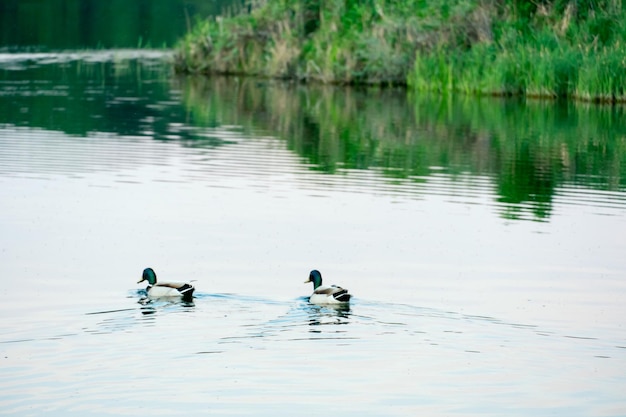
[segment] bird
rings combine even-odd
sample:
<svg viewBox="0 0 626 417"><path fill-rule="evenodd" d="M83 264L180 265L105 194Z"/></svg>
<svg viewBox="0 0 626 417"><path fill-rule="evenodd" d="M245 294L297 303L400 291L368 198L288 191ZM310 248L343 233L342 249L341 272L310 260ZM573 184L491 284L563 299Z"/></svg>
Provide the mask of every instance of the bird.
<svg viewBox="0 0 626 417"><path fill-rule="evenodd" d="M329 285L322 285L322 278L321 273L317 270L312 270L307 281L305 283L313 282L314 290L313 294L309 297L309 302L313 304L346 304L351 300L352 295L348 293L348 290L335 285L327 286Z"/></svg>
<svg viewBox="0 0 626 417"><path fill-rule="evenodd" d="M157 278L156 274L152 268L145 268L142 275L142 279L137 282L138 283L145 281L149 282L146 291L147 295L152 298L168 298L179 297L186 301L191 301L193 298L193 293L195 289L190 283L178 282L157 282Z"/></svg>

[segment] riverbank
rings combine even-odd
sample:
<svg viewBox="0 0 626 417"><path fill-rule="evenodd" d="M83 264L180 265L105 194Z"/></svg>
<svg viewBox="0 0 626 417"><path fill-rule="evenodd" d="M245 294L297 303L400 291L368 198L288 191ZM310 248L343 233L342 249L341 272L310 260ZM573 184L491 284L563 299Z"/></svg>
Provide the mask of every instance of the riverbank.
<svg viewBox="0 0 626 417"><path fill-rule="evenodd" d="M235 15L198 21L177 47L175 70L188 73L247 75L311 82L347 84L403 85L418 91L457 92L480 95L520 95L555 98L562 97L605 102L626 102L626 11L619 0L549 1L476 0L432 1L409 0L401 2L373 0L364 3L351 0L283 0L264 2Z"/></svg>

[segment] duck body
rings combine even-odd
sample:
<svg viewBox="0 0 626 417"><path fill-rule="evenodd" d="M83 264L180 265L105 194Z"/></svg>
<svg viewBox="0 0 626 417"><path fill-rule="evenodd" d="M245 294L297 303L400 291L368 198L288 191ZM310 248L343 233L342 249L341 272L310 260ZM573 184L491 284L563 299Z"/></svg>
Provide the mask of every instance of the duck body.
<svg viewBox="0 0 626 417"><path fill-rule="evenodd" d="M156 274L152 268L147 268L143 270L142 279L138 283L145 281L149 282L146 291L147 295L151 298L180 298L185 301L191 301L193 298L193 293L195 289L190 283L180 282L157 282Z"/></svg>
<svg viewBox="0 0 626 417"><path fill-rule="evenodd" d="M310 271L309 279L304 283L313 282L314 290L308 301L313 304L323 305L328 304L348 304L352 296L348 291L348 290L336 285L322 285L322 280L321 273L316 270Z"/></svg>

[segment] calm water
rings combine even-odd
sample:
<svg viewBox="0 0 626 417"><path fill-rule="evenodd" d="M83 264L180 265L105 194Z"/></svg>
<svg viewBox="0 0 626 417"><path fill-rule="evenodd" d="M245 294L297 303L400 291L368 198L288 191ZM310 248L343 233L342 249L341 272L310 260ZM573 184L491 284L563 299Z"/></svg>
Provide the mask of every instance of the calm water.
<svg viewBox="0 0 626 417"><path fill-rule="evenodd" d="M0 54L0 265L3 302L0 306L0 414L17 416L228 415L318 415L332 413L353 416L626 416L626 129L623 108L407 96L403 91L304 87L252 80L175 78L170 72L166 52L116 50L67 54ZM145 266L152 266L161 279L195 280L197 296L192 304L159 302L143 304L137 282ZM311 268L321 269L326 282L347 286L356 297L347 311L310 306L305 298L312 288L303 284Z"/></svg>

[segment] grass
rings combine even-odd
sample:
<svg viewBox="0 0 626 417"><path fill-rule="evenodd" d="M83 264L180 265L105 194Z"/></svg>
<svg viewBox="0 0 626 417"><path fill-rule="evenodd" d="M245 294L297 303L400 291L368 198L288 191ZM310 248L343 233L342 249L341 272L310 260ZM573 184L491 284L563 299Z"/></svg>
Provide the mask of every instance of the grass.
<svg viewBox="0 0 626 417"><path fill-rule="evenodd" d="M407 0L400 2L392 0L267 0L249 4L236 14L198 21L179 44L176 67L179 72L214 74L242 74L310 82L350 84L405 85L414 90L447 93L451 92L480 95L521 95L552 98L572 98L591 101L626 102L626 9L620 0L432 0Z"/></svg>

